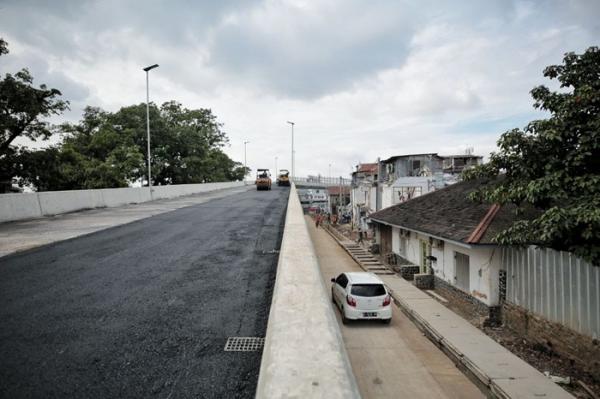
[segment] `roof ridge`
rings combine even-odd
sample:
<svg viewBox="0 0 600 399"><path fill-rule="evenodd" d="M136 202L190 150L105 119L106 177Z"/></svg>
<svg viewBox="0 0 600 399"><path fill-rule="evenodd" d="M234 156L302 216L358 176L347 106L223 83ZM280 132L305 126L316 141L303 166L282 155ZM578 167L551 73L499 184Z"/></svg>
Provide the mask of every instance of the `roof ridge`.
<svg viewBox="0 0 600 399"><path fill-rule="evenodd" d="M479 242L487 230L497 214L501 207L499 204L492 204L484 216L468 238L466 242L470 244L475 244Z"/></svg>

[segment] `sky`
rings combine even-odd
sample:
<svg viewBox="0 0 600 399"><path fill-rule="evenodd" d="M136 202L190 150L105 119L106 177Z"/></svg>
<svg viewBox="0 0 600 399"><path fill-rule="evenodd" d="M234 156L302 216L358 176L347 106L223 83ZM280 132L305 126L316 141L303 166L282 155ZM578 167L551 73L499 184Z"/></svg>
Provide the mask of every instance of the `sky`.
<svg viewBox="0 0 600 399"><path fill-rule="evenodd" d="M244 141L248 141L247 162L250 168L291 168L291 127L286 121L295 121L296 175L348 176L358 163L409 153L463 154L468 147L487 158L502 132L547 116L533 108L529 91L540 83L556 89L556 84L542 76L545 66L561 63L565 51L581 52L600 41L600 0L512 1L508 0L386 1L323 0L117 1L54 1L0 0L0 34L9 44L10 54L0 57L0 74L13 73L26 66L34 76L34 83L59 88L72 107L56 121L78 121L86 104L112 111L146 100L145 66L159 63L160 67L150 72L150 98L158 104L175 99L188 108L211 108L231 141L225 150L233 159L244 163Z"/></svg>

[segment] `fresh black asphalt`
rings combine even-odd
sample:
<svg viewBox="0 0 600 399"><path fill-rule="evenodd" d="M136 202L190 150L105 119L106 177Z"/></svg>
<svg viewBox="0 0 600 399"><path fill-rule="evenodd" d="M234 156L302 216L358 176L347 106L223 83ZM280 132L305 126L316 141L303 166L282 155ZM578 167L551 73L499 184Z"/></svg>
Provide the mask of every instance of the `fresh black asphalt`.
<svg viewBox="0 0 600 399"><path fill-rule="evenodd" d="M227 337L240 336L261 337L265 336L289 189L273 187L272 191L249 191L155 216L132 223L0 259L0 398L108 398L125 397L148 398L250 398L254 396L260 364L261 352L223 352Z"/></svg>

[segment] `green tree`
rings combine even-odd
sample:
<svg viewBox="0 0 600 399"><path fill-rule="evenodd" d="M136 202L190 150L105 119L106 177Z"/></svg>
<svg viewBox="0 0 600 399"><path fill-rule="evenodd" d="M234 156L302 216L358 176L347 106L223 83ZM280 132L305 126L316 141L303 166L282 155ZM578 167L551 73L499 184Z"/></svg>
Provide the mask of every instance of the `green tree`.
<svg viewBox="0 0 600 399"><path fill-rule="evenodd" d="M495 238L501 244L537 244L570 251L600 266L600 50L596 47L591 47L582 54L566 53L562 64L546 67L543 76L560 81L561 90L553 91L544 86L535 87L531 92L535 107L548 112L551 117L530 122L524 130L516 129L504 133L498 141L499 152L491 154L490 162L465 173L466 179L502 177L496 185L482 189L472 194L471 199L501 204L514 203L522 210L532 206L540 211L537 217L519 221Z"/></svg>
<svg viewBox="0 0 600 399"><path fill-rule="evenodd" d="M39 190L57 190L125 187L136 181L144 180L147 176L146 155L146 104L140 104L122 108L113 114L97 108L87 107L80 122L73 124L62 124L61 129L65 135L61 146L22 156L20 175L24 182L32 184ZM227 144L227 137L211 111L206 109L190 110L175 102L168 102L159 107L152 103L150 110L153 184L158 185L212 182L218 181L241 180L244 175L243 166L229 158L221 149Z"/></svg>
<svg viewBox="0 0 600 399"><path fill-rule="evenodd" d="M17 137L26 137L32 140L40 138L47 139L52 133L50 126L45 119L51 116L60 114L68 108L68 102L60 100L61 92L56 89L50 89L44 84L34 88L33 78L27 69L23 69L15 74L6 74L0 81L0 192L4 192L10 185L11 180L14 176L15 154L20 152L11 145ZM8 44L0 38L0 55L8 54Z"/></svg>

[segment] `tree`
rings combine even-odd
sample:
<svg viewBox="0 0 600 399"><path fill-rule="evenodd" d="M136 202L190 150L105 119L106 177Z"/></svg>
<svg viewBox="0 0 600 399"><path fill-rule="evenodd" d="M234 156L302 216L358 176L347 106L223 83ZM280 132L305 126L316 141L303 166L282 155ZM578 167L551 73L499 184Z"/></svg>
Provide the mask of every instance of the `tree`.
<svg viewBox="0 0 600 399"><path fill-rule="evenodd" d="M57 115L68 109L68 102L60 100L61 92L56 89L49 89L44 83L37 88L33 86L33 78L27 69L23 69L13 75L8 73L0 81L0 184L0 192L5 191L11 180L13 171L8 166L15 163L7 159L13 158L17 151L10 146L17 137L26 137L32 140L40 138L47 139L52 133L46 118L52 115ZM8 54L8 47L7 42L0 38L0 55Z"/></svg>
<svg viewBox="0 0 600 399"><path fill-rule="evenodd" d="M75 124L63 124L60 128L65 135L62 145L22 156L20 173L25 183L31 184L39 190L58 190L124 187L147 177L146 156L146 104L140 104L122 108L113 114L97 108L87 107L80 122ZM160 107L152 104L150 110L153 184L158 185L212 182L244 179L244 170L241 164L230 159L221 149L227 142L227 137L211 111L207 109L190 110L171 100Z"/></svg>
<svg viewBox="0 0 600 399"><path fill-rule="evenodd" d="M531 121L524 130L516 129L505 132L498 141L499 152L491 154L489 162L465 173L465 179L502 177L495 185L480 189L471 195L471 199L501 204L513 203L522 211L532 206L539 210L538 216L519 221L496 237L497 243L523 245L533 243L571 252L600 266L600 54L598 47L591 47L582 54L566 53L562 64L546 67L543 76L560 81L561 91L552 91L544 86L535 87L531 92L536 108L549 112L550 118Z"/></svg>

